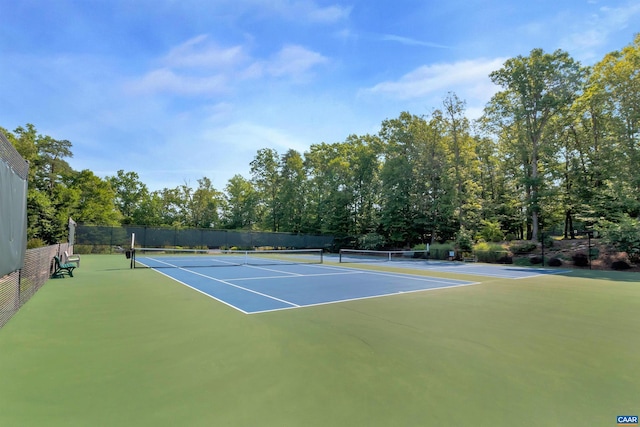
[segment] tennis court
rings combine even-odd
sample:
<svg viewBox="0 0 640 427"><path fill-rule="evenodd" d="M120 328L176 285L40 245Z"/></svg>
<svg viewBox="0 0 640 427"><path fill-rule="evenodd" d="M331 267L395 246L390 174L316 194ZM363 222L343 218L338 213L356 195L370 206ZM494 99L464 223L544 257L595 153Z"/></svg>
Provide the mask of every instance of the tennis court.
<svg viewBox="0 0 640 427"><path fill-rule="evenodd" d="M356 250L341 250L339 257L333 257L342 264L361 264L382 263L391 265L396 268L433 271L469 275L511 279L524 279L548 275L568 273L570 270L554 268L545 268L539 267L531 268L497 264L487 264L472 262L449 261L425 259L427 255L426 251L378 251Z"/></svg>
<svg viewBox="0 0 640 427"><path fill-rule="evenodd" d="M187 252L168 254L164 252L136 257L136 264L153 268L165 275L193 289L217 300L246 314L296 308L436 289L471 285L477 282L438 278L399 273L381 272L320 264L310 251L246 252L237 253L208 253L196 254Z"/></svg>
<svg viewBox="0 0 640 427"><path fill-rule="evenodd" d="M425 425L548 426L613 424L617 414L635 414L638 408L640 333L637 326L640 309L640 280L637 273L579 271L520 279L486 278L481 286L439 287L437 292L395 292L403 278L417 289L433 286L410 277L423 274L422 279L466 283L464 275L412 269L412 275L399 274L395 262L370 265L322 264L140 269L132 270L123 255L82 255L82 265L71 278L51 280L0 330L0 426L84 426L88 425L139 426L354 426ZM168 277L178 273L193 286L198 279L224 289L248 288L279 298L266 287L274 286L299 306L312 302L294 299L295 288L308 299L339 300L332 287L353 287L355 283L382 280L396 285L382 287L390 296L245 315ZM328 287L316 298L312 287Z"/></svg>

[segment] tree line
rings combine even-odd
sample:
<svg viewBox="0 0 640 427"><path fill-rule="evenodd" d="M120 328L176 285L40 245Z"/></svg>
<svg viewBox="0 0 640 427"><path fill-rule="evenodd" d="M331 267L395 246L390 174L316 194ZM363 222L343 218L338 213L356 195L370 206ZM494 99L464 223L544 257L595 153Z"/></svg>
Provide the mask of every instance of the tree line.
<svg viewBox="0 0 640 427"><path fill-rule="evenodd" d="M195 188L188 183L151 192L135 171L121 171L102 179L89 170L74 171L66 160L72 157L71 142L40 135L32 123L4 133L30 165L28 200L28 238L52 244L65 236L68 217L87 224L218 228L332 234L345 245L364 247L404 247L454 239L463 232L489 240L512 239L537 240L543 231L553 231L571 239L575 230L621 224L637 226L640 209L640 34L630 45L609 54L593 66L585 67L561 49L551 53L536 48L527 55L511 58L489 76L499 89L487 104L481 117L473 122L466 117L466 103L454 93L447 93L441 105L422 116L403 111L398 117L382 121L378 134L350 135L343 142L314 144L304 154L292 149L282 154L271 148L259 149L250 165L250 177L233 176L222 191L215 188L206 176L198 180Z"/></svg>

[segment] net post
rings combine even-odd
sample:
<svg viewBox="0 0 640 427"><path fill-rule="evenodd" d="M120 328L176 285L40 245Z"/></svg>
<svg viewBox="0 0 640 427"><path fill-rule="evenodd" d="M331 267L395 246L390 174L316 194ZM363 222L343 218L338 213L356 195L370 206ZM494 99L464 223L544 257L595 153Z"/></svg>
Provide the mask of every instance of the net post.
<svg viewBox="0 0 640 427"><path fill-rule="evenodd" d="M320 249L320 263L323 264L323 254L324 250Z"/></svg>
<svg viewBox="0 0 640 427"><path fill-rule="evenodd" d="M132 233L131 237L130 258L130 269L133 269L135 266L135 233Z"/></svg>

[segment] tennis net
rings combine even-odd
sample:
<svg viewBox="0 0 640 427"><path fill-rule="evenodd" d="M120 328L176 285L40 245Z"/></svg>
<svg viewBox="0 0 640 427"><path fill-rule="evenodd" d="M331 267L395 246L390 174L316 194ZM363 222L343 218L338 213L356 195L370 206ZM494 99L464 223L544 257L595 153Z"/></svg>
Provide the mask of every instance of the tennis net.
<svg viewBox="0 0 640 427"><path fill-rule="evenodd" d="M408 261L429 259L429 250L395 251L358 250L350 249L340 249L339 262L344 263L382 262L401 261Z"/></svg>
<svg viewBox="0 0 640 427"><path fill-rule="evenodd" d="M147 248L136 248L132 253L134 268L179 268L216 267L250 265L260 266L267 265L314 264L319 264L323 262L323 249L282 250L227 250Z"/></svg>

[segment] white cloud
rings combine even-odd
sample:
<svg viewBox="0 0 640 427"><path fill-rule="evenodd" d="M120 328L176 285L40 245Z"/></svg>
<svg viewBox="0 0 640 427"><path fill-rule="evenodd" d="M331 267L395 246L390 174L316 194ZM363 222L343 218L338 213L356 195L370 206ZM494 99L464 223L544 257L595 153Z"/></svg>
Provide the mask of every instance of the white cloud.
<svg viewBox="0 0 640 427"><path fill-rule="evenodd" d="M627 28L630 24L637 21L640 16L640 3L634 2L630 2L623 6L614 8L610 7L601 7L598 11L587 18L586 21L580 19L580 23L573 28L573 31L562 39L560 44L562 48L572 53L572 55L584 60L601 59L602 54L598 49L607 44L614 33Z"/></svg>
<svg viewBox="0 0 640 427"><path fill-rule="evenodd" d="M127 86L135 92L148 93L171 93L181 95L212 95L222 93L228 91L228 79L225 75L217 74L206 76L181 75L175 73L172 69L162 68L148 73L137 81Z"/></svg>
<svg viewBox="0 0 640 427"><path fill-rule="evenodd" d="M222 48L210 41L207 35L200 35L172 49L165 57L163 61L167 66L175 68L234 68L247 61L248 57L242 46L234 46L227 48Z"/></svg>
<svg viewBox="0 0 640 427"><path fill-rule="evenodd" d="M483 59L471 60L422 66L406 74L396 81L388 81L380 83L371 88L365 90L364 93L381 94L396 98L405 99L419 98L435 94L442 94L448 91L454 91L462 88L476 97L486 97L491 91L495 92L488 77L491 72L501 68L505 60L503 57L493 59Z"/></svg>
<svg viewBox="0 0 640 427"><path fill-rule="evenodd" d="M382 41L392 41L407 45L429 47L445 49L449 47L443 45L431 42L423 41L411 38L390 34L386 34L381 36Z"/></svg>
<svg viewBox="0 0 640 427"><path fill-rule="evenodd" d="M244 81L273 77L282 79L289 78L296 84L309 78L312 68L328 63L329 59L319 53L298 45L287 45L268 59L262 60L251 57L243 46L235 46L228 48L221 48L208 40L208 36L202 35L189 40L170 50L168 54L159 61L166 65L151 71L125 86L132 93L168 93L185 96L211 96L233 91Z"/></svg>
<svg viewBox="0 0 640 427"><path fill-rule="evenodd" d="M308 9L308 15L307 15L312 22L327 23L332 23L344 20L348 17L351 11L351 8L339 6L330 6L321 8L310 2L304 2L303 3L303 8ZM311 3L311 6L306 6L307 3Z"/></svg>
<svg viewBox="0 0 640 427"><path fill-rule="evenodd" d="M272 12L286 19L300 22L304 22L324 24L333 24L344 20L348 18L352 8L339 5L321 6L314 1L310 0L273 0L269 2L265 2L261 0L256 0L256 6L262 6L267 8Z"/></svg>
<svg viewBox="0 0 640 427"><path fill-rule="evenodd" d="M216 141L237 151L241 151L253 155L260 149L267 147L271 147L283 153L289 149L304 151L309 144L290 135L284 130L247 121L238 121L223 127L216 127L208 129L203 132L202 139L210 141Z"/></svg>
<svg viewBox="0 0 640 427"><path fill-rule="evenodd" d="M301 46L293 45L289 45L281 49L269 62L266 68L271 75L279 77L285 76L300 77L316 66L324 64L328 62L327 58L316 52L307 49Z"/></svg>

